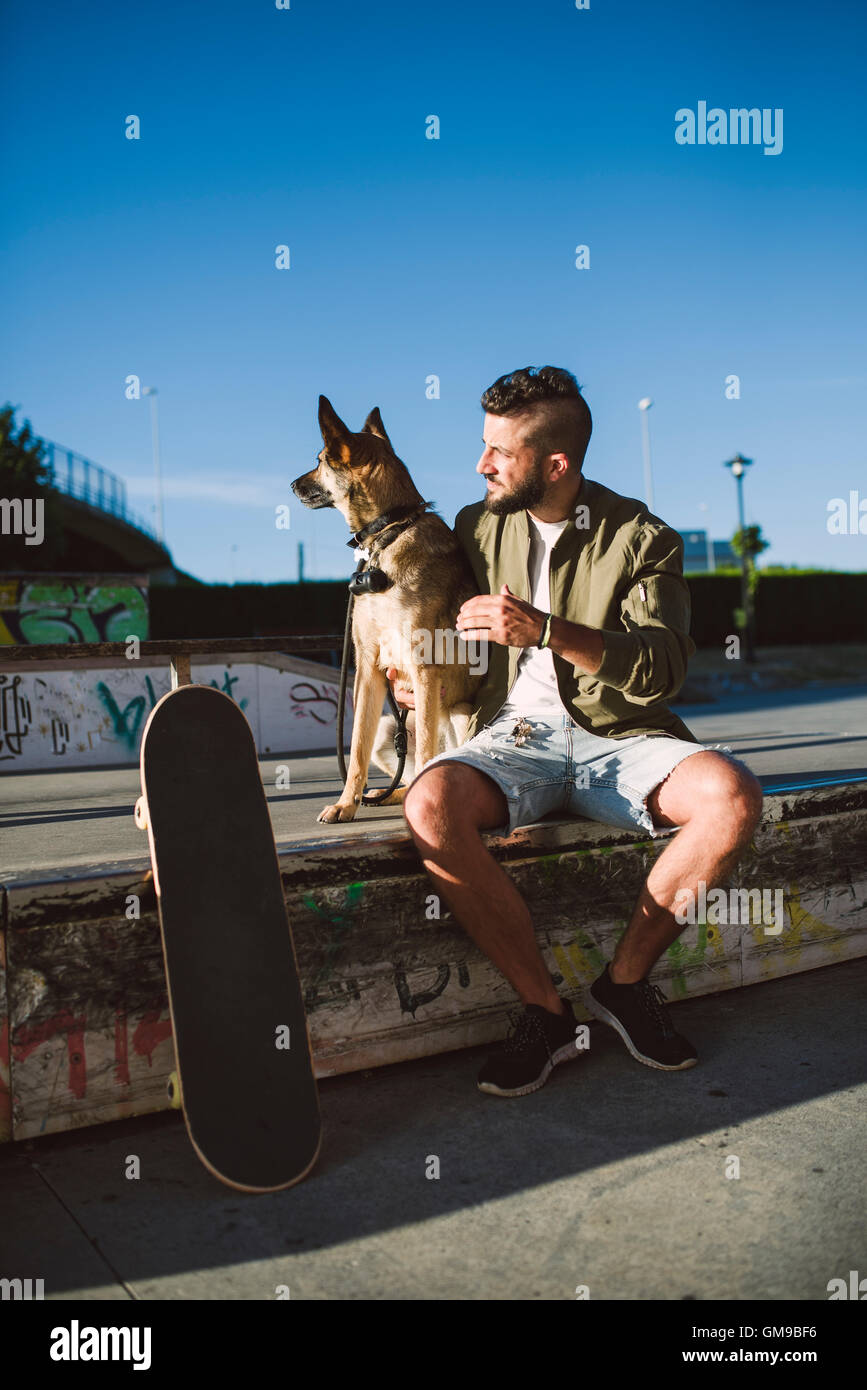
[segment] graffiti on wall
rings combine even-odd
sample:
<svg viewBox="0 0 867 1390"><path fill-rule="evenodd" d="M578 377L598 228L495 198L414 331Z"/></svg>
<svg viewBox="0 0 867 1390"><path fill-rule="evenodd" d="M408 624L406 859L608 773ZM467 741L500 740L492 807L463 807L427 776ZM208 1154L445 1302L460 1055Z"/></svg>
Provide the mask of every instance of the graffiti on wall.
<svg viewBox="0 0 867 1390"><path fill-rule="evenodd" d="M334 687L308 681L296 681L291 691L293 715L299 718L310 718L322 725L335 723L338 707L337 692Z"/></svg>
<svg viewBox="0 0 867 1390"><path fill-rule="evenodd" d="M130 663L110 669L19 672L12 669L0 670L0 767L4 771L69 766L125 765L135 760L150 711L171 686L167 666ZM321 751L333 745L338 697L337 684L289 669L245 663L193 666L193 679L227 693L245 713L251 725L259 753ZM347 697L346 738L351 728L351 702Z"/></svg>
<svg viewBox="0 0 867 1390"><path fill-rule="evenodd" d="M148 634L148 588L121 577L89 577L80 580L46 576L0 580L0 645L123 642L132 635L146 641Z"/></svg>

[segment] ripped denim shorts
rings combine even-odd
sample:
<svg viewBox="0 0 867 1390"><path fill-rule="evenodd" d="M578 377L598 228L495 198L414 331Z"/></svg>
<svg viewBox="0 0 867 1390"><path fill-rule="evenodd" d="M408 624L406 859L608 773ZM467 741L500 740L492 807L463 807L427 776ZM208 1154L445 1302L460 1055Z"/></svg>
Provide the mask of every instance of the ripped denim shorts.
<svg viewBox="0 0 867 1390"><path fill-rule="evenodd" d="M581 816L619 828L645 831L652 837L666 832L655 824L645 802L650 794L682 760L709 747L667 735L644 734L615 740L584 731L565 710L561 716L547 716L551 723L528 716L521 726L526 731L516 739L516 714L496 718L460 747L436 755L419 775L444 760L468 763L492 779L504 792L508 807L508 825L496 830L506 835L553 812Z"/></svg>

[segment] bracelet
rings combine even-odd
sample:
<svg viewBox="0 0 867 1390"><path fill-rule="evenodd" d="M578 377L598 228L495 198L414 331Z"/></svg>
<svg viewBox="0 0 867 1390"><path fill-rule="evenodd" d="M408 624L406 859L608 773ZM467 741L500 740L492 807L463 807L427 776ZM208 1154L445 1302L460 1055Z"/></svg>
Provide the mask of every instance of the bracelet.
<svg viewBox="0 0 867 1390"><path fill-rule="evenodd" d="M552 618L553 614L549 613L546 618L541 630L539 640L536 646L541 649L545 649L548 645L550 639Z"/></svg>

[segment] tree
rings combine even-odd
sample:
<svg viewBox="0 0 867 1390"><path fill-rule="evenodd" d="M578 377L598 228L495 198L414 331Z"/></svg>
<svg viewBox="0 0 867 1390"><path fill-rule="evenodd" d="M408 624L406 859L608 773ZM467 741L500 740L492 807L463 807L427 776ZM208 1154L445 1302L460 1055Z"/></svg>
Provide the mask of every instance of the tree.
<svg viewBox="0 0 867 1390"><path fill-rule="evenodd" d="M33 433L29 420L16 428L15 414L17 408L8 403L0 409L0 498L9 503L42 502L44 534L41 545L27 544L26 536L3 531L0 535L0 571L43 571L57 565L62 556L64 545L57 492L53 486L53 480L44 441ZM11 512L7 506L3 513L4 526Z"/></svg>
<svg viewBox="0 0 867 1390"><path fill-rule="evenodd" d="M25 421L16 432L15 423L15 408L8 403L0 409L0 475L4 488L9 490L23 486L32 489L41 489L51 484L50 470L46 460L45 442L34 435L29 421Z"/></svg>
<svg viewBox="0 0 867 1390"><path fill-rule="evenodd" d="M752 525L736 531L731 541L732 549L740 556L746 555L748 564L752 570L755 557L769 548L770 542L763 538L760 525Z"/></svg>
<svg viewBox="0 0 867 1390"><path fill-rule="evenodd" d="M760 525L752 525L736 531L731 540L731 546L735 553L742 558L746 557L749 591L750 597L754 598L758 582L758 576L755 558L770 547L770 542L763 538Z"/></svg>

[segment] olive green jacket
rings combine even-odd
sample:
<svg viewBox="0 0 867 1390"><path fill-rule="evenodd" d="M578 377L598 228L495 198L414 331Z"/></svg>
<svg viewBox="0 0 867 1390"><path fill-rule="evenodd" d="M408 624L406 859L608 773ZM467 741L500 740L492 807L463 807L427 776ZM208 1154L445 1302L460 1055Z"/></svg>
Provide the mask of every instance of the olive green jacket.
<svg viewBox="0 0 867 1390"><path fill-rule="evenodd" d="M695 743L697 739L666 705L681 689L695 645L690 636L690 595L683 573L683 543L679 535L635 499L624 497L594 481L584 477L574 513L552 551L550 565L551 610L555 616L602 631L604 642L602 665L592 676L553 653L560 697L566 710L581 727L600 736L616 738L645 734L666 734ZM470 561L480 592L497 594L504 583L521 599L531 601L528 567L530 532L526 511L496 517L479 502L460 510L453 528ZM488 644L489 670L479 687L467 738L493 720L514 683L522 649Z"/></svg>

